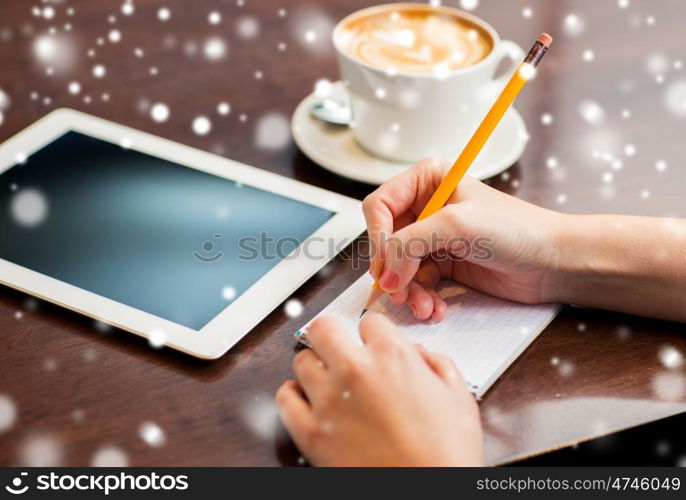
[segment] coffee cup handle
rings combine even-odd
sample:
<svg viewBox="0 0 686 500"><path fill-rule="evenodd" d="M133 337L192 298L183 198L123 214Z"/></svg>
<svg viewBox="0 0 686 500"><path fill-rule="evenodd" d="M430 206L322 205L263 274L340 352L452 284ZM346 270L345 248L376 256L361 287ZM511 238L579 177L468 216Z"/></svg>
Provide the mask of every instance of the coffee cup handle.
<svg viewBox="0 0 686 500"><path fill-rule="evenodd" d="M519 45L514 42L507 40L501 40L496 47L496 57L500 59L499 65L504 59L509 59L510 61L509 67L498 77L493 79L492 83L494 87L499 89L503 88L512 75L517 69L525 57L525 52Z"/></svg>

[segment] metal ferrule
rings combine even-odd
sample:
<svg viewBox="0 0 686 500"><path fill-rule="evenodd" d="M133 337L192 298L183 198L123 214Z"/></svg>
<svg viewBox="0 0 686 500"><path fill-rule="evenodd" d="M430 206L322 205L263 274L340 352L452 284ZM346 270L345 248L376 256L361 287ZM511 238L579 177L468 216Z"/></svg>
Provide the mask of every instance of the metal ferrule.
<svg viewBox="0 0 686 500"><path fill-rule="evenodd" d="M528 63L535 67L536 67L549 48L539 41L536 41L524 60L524 62Z"/></svg>

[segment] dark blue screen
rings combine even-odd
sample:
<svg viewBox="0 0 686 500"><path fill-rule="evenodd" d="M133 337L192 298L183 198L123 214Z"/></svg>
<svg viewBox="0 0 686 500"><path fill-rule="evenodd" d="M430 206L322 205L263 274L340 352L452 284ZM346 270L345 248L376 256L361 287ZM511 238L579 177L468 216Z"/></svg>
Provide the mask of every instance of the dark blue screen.
<svg viewBox="0 0 686 500"><path fill-rule="evenodd" d="M324 224L334 213L323 209L73 132L68 132L28 158L25 163L16 165L0 175L0 257L14 263L92 292L196 330L200 329L279 262L285 253L297 246Z"/></svg>

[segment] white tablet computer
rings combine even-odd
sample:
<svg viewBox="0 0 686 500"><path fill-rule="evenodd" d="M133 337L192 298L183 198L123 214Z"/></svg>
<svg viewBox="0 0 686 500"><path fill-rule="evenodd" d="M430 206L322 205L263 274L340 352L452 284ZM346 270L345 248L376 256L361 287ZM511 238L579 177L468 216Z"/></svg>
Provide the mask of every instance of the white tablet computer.
<svg viewBox="0 0 686 500"><path fill-rule="evenodd" d="M365 229L359 201L71 110L56 110L0 146L0 282L117 327L149 338L152 345L166 345L201 358L218 358Z"/></svg>

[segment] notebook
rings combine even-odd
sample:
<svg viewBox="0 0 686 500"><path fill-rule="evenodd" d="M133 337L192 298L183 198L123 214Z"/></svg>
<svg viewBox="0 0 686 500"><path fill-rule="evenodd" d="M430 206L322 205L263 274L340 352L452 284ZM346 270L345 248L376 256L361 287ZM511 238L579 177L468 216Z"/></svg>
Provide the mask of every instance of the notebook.
<svg viewBox="0 0 686 500"><path fill-rule="evenodd" d="M559 312L561 306L557 304L525 305L493 297L453 282L443 281L438 292L448 305L447 317L440 323L416 320L408 307L395 307L385 295L369 310L387 314L412 342L421 343L426 349L446 355L456 363L467 383L469 390L480 399L498 378L545 328ZM337 318L351 334L358 335L359 316L373 283L371 276L366 273L319 313ZM307 332L308 323L295 336Z"/></svg>

